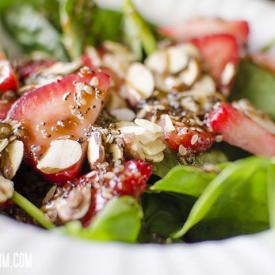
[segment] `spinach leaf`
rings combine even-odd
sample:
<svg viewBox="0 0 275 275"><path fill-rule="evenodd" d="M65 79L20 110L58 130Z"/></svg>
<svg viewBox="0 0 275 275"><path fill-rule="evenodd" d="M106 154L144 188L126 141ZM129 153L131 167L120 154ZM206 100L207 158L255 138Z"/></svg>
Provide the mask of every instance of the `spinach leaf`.
<svg viewBox="0 0 275 275"><path fill-rule="evenodd" d="M116 198L112 199L98 215L94 219L91 224L88 228L83 228L80 223L76 221L66 224L60 231L66 234L88 240L111 241L134 242L136 241L141 227L142 211L136 200L134 198L127 196Z"/></svg>
<svg viewBox="0 0 275 275"><path fill-rule="evenodd" d="M185 234L194 226L200 222L207 222L208 226L207 234L211 234L210 226L217 233L217 222L224 230L223 237L232 235L232 227L234 227L234 234L248 233L260 231L269 227L267 191L267 168L270 162L265 159L257 157L251 157L234 162L225 168L206 188L194 205L186 221L181 230L173 234L173 238L180 238Z"/></svg>
<svg viewBox="0 0 275 275"><path fill-rule="evenodd" d="M187 166L178 166L169 171L169 172L164 178L156 182L151 188L151 190L156 191L160 191L173 192L192 196L197 197L201 194L206 187L216 175L216 173L210 173L206 172L199 168Z"/></svg>
<svg viewBox="0 0 275 275"><path fill-rule="evenodd" d="M195 201L195 198L188 196L183 196L185 195L178 196L174 194L164 193L147 193L142 196L142 204L144 215L143 224L143 228L139 240L142 242L165 242L169 238L170 234L180 229L182 224L186 219L191 208Z"/></svg>
<svg viewBox="0 0 275 275"><path fill-rule="evenodd" d="M125 29L127 40L130 47L136 55L136 57L140 59L141 47L142 46L146 54L148 55L155 51L157 47L157 43L153 33L149 26L141 16L137 10L135 6L131 0L123 0L123 7L125 22Z"/></svg>
<svg viewBox="0 0 275 275"><path fill-rule="evenodd" d="M16 42L21 46L28 52L37 51L44 51L50 55L62 60L66 60L66 54L62 44L60 34L56 30L45 17L44 17L31 6L23 5L19 5L13 7L9 9L4 13L2 17L4 25L9 33Z"/></svg>
<svg viewBox="0 0 275 275"><path fill-rule="evenodd" d="M269 214L270 224L273 229L275 229L275 163L274 158L268 169L268 190L269 208Z"/></svg>
<svg viewBox="0 0 275 275"><path fill-rule="evenodd" d="M230 100L234 100L243 98L247 98L254 106L263 111L267 113L275 119L275 77L272 73L265 69L247 60L242 60L240 63L234 86L232 92Z"/></svg>
<svg viewBox="0 0 275 275"><path fill-rule="evenodd" d="M160 162L153 163L153 174L154 174L160 177L164 177L171 169L180 164L177 158L177 154L173 151L170 149L166 149L164 152L164 159Z"/></svg>

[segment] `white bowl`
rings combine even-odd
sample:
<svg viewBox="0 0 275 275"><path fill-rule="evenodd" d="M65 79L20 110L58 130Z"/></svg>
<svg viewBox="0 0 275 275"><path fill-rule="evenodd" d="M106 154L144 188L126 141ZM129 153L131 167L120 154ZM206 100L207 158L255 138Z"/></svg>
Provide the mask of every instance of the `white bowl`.
<svg viewBox="0 0 275 275"><path fill-rule="evenodd" d="M0 217L0 274L6 275L11 274L60 275L83 274L138 275L163 275L167 274L174 275L180 274L239 275L243 274L254 275L275 275L275 251L274 232L269 231L254 235L237 237L222 241L211 241L198 244L148 245L129 245L114 243L107 243L85 242L38 229L27 225L21 224L4 217ZM158 24L176 23L188 18L196 16L218 16L226 18L242 18L248 20L251 26L251 39L250 44L252 50L258 49L275 37L275 4L261 0L206 0L202 1L186 0L136 0L137 5L147 18ZM118 0L100 0L105 5L118 7ZM3 263L8 257L10 261L15 261L18 265ZM22 263L20 267L20 258Z"/></svg>

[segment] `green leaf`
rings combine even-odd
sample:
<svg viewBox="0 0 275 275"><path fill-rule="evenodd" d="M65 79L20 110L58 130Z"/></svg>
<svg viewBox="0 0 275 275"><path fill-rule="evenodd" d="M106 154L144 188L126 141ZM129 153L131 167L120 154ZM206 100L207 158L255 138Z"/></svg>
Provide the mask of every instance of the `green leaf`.
<svg viewBox="0 0 275 275"><path fill-rule="evenodd" d="M166 149L164 152L164 159L160 162L153 163L153 174L154 174L160 177L164 177L171 169L180 164L177 158L177 154L173 151L170 149Z"/></svg>
<svg viewBox="0 0 275 275"><path fill-rule="evenodd" d="M267 168L270 161L257 157L252 157L237 161L226 167L206 188L193 207L186 221L181 230L172 235L175 238L180 238L194 226L200 222L204 222L209 221L208 224L212 229L216 230L216 223L220 223L225 230L223 237L227 236L231 236L232 233L229 225L234 225L235 229L235 234L256 232L263 229L268 228L269 224L267 205ZM248 226L244 228L243 227L246 223Z"/></svg>
<svg viewBox="0 0 275 275"><path fill-rule="evenodd" d="M42 226L47 229L51 229L55 227L53 223L45 216L43 212L27 199L20 194L15 191L11 199L13 202L21 208L28 214L37 222Z"/></svg>
<svg viewBox="0 0 275 275"><path fill-rule="evenodd" d="M88 228L83 228L79 222L71 222L62 227L61 232L73 236L89 240L110 241L135 242L136 241L141 227L142 211L136 200L134 198L127 196L116 198L112 199L104 208L103 210L98 213Z"/></svg>
<svg viewBox="0 0 275 275"><path fill-rule="evenodd" d="M232 91L231 100L246 98L256 107L261 110L267 113L275 119L275 77L272 73L265 69L258 66L247 60L242 60L240 63L234 86Z"/></svg>
<svg viewBox="0 0 275 275"><path fill-rule="evenodd" d="M156 182L151 188L151 190L156 191L160 191L173 192L192 196L197 197L201 194L206 187L216 175L216 173L212 173L206 172L199 168L187 166L178 166L169 171L169 172L164 178Z"/></svg>
<svg viewBox="0 0 275 275"><path fill-rule="evenodd" d="M139 45L142 45L147 55L151 54L155 51L157 47L157 43L153 33L149 26L141 16L137 10L135 6L131 0L123 0L123 9L125 21L125 29L127 41L135 54L140 55L140 49Z"/></svg>
<svg viewBox="0 0 275 275"><path fill-rule="evenodd" d="M141 242L164 242L170 235L172 233L181 228L182 224L186 219L191 208L195 201L195 198L188 196L180 195L182 196L177 196L173 194L165 193L145 193L142 198L142 205L144 213L143 228L140 238Z"/></svg>
<svg viewBox="0 0 275 275"><path fill-rule="evenodd" d="M37 51L44 51L50 55L62 60L66 59L66 54L63 47L61 40L60 35L55 28L51 25L49 21L33 8L33 7L25 5L18 5L6 11L2 17L4 25L9 33L16 42L23 48L28 52Z"/></svg>
<svg viewBox="0 0 275 275"><path fill-rule="evenodd" d="M275 229L275 167L274 158L273 161L270 165L268 171L268 190L269 208L269 212L270 224L273 229Z"/></svg>

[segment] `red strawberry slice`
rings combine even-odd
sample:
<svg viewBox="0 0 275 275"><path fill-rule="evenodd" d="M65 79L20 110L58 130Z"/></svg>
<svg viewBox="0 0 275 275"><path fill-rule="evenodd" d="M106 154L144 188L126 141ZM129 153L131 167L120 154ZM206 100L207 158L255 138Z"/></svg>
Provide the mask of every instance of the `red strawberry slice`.
<svg viewBox="0 0 275 275"><path fill-rule="evenodd" d="M27 158L35 167L38 160L48 148L52 140L60 139L68 139L79 140L85 138L85 134L89 125L95 122L102 108L109 84L109 77L104 73L93 71L86 67L83 67L78 74L71 74L57 81L33 90L19 98L8 113L8 117L22 123L24 134L23 138L27 153ZM52 181L61 182L74 177L80 170L81 164L77 164L77 166L56 175L47 175ZM84 141L83 146L83 154L85 151L86 143Z"/></svg>
<svg viewBox="0 0 275 275"><path fill-rule="evenodd" d="M166 36L170 37L179 42L186 41L195 38L217 34L229 34L235 37L240 44L244 44L247 43L249 34L249 26L247 21L243 20L223 20L215 18L202 18L190 20L181 24L177 24L176 26L171 26L163 27L159 28L160 33Z"/></svg>
<svg viewBox="0 0 275 275"><path fill-rule="evenodd" d="M106 178L102 173L102 171L92 172L86 175L85 178L87 182L91 182L94 186L94 189L92 191L92 199L89 211L87 213L82 220L83 226L88 226L95 214L99 211L106 205L108 201L114 197L126 195L130 195L138 198L144 192L146 188L146 184L152 173L152 169L151 165L145 162L138 160L139 161L130 160L123 164L119 172L114 173L112 178ZM110 167L108 172L111 173L114 171L112 167ZM80 180L81 183L81 177Z"/></svg>
<svg viewBox="0 0 275 275"><path fill-rule="evenodd" d="M19 64L16 68L17 73L19 77L19 79L24 80L29 77L40 72L42 70L48 68L54 64L55 64L56 61L52 60L29 60L29 61Z"/></svg>
<svg viewBox="0 0 275 275"><path fill-rule="evenodd" d="M6 118L8 112L13 104L16 100L16 96L15 92L11 91L7 91L0 94L0 120L2 120Z"/></svg>
<svg viewBox="0 0 275 275"><path fill-rule="evenodd" d="M270 157L275 155L275 135L270 132L254 121L239 110L235 108L230 104L226 103L220 103L212 110L208 116L207 122L212 129L216 134L222 134L223 140L227 142L232 145L239 147L247 151L256 155L260 155Z"/></svg>
<svg viewBox="0 0 275 275"><path fill-rule="evenodd" d="M232 82L232 77L227 84L223 82L222 76L226 66L231 63L234 67L236 72L236 68L239 62L240 57L239 48L235 38L233 36L224 34L225 35L221 35L217 35L207 36L201 38L193 39L192 43L197 46L201 53L202 57L205 61L210 73L214 78L220 88L225 88L229 86Z"/></svg>
<svg viewBox="0 0 275 275"><path fill-rule="evenodd" d="M202 129L195 130L195 129L189 127L185 127L184 126L180 127L177 127L175 131L170 132L165 135L165 139L169 147L173 149L174 150L179 151L181 145L186 150L186 154L190 153L194 154L198 154L206 151L213 145L214 141L214 135L211 133Z"/></svg>
<svg viewBox="0 0 275 275"><path fill-rule="evenodd" d="M16 91L18 88L18 82L17 78L9 61L5 60L0 60L0 92L3 92L11 90Z"/></svg>

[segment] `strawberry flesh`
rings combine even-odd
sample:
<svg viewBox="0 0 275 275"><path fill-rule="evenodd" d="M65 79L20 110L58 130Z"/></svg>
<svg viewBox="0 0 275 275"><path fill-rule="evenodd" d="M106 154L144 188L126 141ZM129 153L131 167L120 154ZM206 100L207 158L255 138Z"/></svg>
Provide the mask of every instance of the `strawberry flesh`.
<svg viewBox="0 0 275 275"><path fill-rule="evenodd" d="M215 134L222 134L223 140L227 142L232 145L239 147L253 154L258 155L270 157L275 156L275 135L273 134L251 119L239 110L235 108L229 103L220 103L210 112L207 118L207 122L209 126Z"/></svg>
<svg viewBox="0 0 275 275"><path fill-rule="evenodd" d="M182 146L187 150L187 153L198 154L206 151L213 145L214 141L214 135L211 133L205 130L198 130L192 129L188 127L177 127L175 131L170 132L165 135L165 139L167 143L170 148L176 151L179 151L179 147Z"/></svg>
<svg viewBox="0 0 275 275"><path fill-rule="evenodd" d="M202 18L198 19L195 19L187 21L182 24L178 24L175 26L171 26L163 27L159 28L160 33L164 35L172 38L177 41L181 42L183 41L187 41L194 38L198 38L215 34L229 34L235 37L240 44L244 44L248 42L249 30L249 26L247 21L243 20L223 20L215 18Z"/></svg>
<svg viewBox="0 0 275 275"><path fill-rule="evenodd" d="M217 35L207 36L200 38L193 39L192 42L199 50L202 56L202 57L206 64L210 73L213 77L218 85L221 89L226 88L232 84L232 80L229 84L222 84L222 75L227 64L231 63L235 68L235 72L240 58L240 52L238 44L235 38L231 35L223 34L225 35L221 35Z"/></svg>
<svg viewBox="0 0 275 275"><path fill-rule="evenodd" d="M104 73L93 71L84 66L79 73L66 76L59 80L33 90L19 98L8 113L8 118L21 122L24 133L22 139L25 145L27 154L27 160L35 167L39 159L49 147L52 140L61 139L85 140L85 136L88 126L95 122L102 108L109 84L109 77ZM56 182L64 182L75 177L80 170L82 164L77 165L55 175L47 175L47 178ZM86 142L82 142L83 155L85 152L86 146ZM93 79L96 86L89 84Z"/></svg>
<svg viewBox="0 0 275 275"><path fill-rule="evenodd" d="M0 61L0 91L1 93L7 91L16 91L18 88L18 81L13 69L9 61L3 59L1 60Z"/></svg>
<svg viewBox="0 0 275 275"><path fill-rule="evenodd" d="M145 191L147 182L152 174L152 166L145 162L138 160L130 160L121 165L120 169L117 169L118 171L113 166L109 166L106 170L97 169L77 179L72 182L66 182L70 186L85 185L91 183L92 187L91 191L92 193L90 208L82 220L82 224L87 227L97 212L101 210L107 203L112 198L125 195L129 195L138 198ZM107 174L108 172L112 177Z"/></svg>
<svg viewBox="0 0 275 275"><path fill-rule="evenodd" d="M38 73L42 70L48 68L54 64L55 64L55 61L53 60L31 60L22 63L16 67L16 70L20 80L24 80Z"/></svg>

